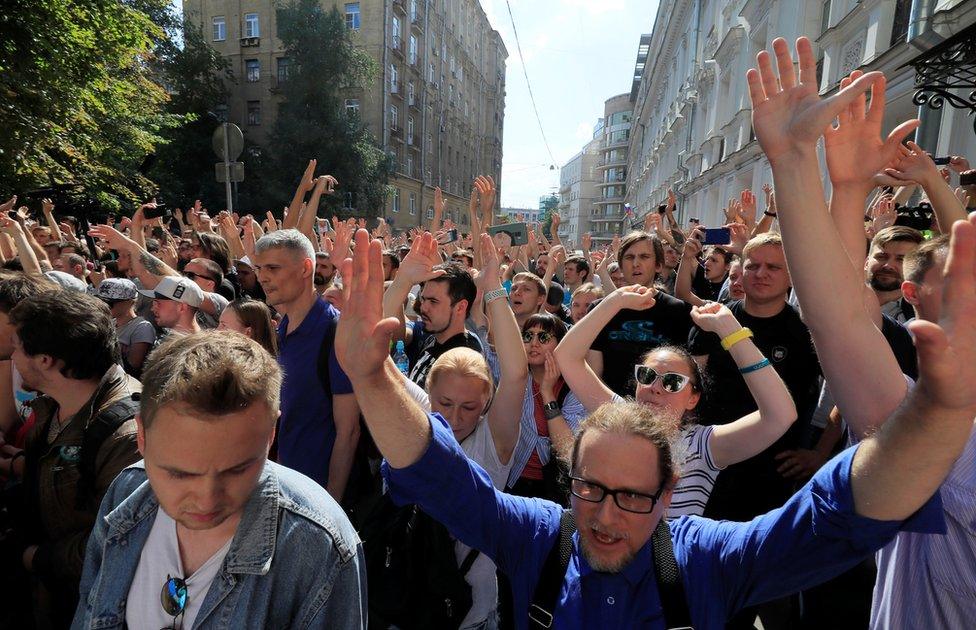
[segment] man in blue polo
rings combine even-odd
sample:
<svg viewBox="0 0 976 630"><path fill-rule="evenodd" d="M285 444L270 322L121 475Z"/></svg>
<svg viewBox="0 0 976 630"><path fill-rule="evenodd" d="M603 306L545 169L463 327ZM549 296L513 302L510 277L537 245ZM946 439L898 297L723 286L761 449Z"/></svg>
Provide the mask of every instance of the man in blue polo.
<svg viewBox="0 0 976 630"><path fill-rule="evenodd" d="M928 336L918 385L877 433L834 458L781 507L743 524L683 516L663 526L673 551L692 626L704 628L722 627L739 610L819 584L864 560L904 530L934 535L946 531L937 491L966 444L976 409L976 372L968 370L962 383L947 363L976 365L972 330L976 328L976 252L968 251L969 271L955 270L962 290L943 293L945 318L938 324L945 352L934 352ZM395 502L416 504L444 525L458 540L486 554L511 581L515 627L528 628L529 605L560 533L564 509L553 502L510 496L494 489L486 472L465 457L443 417L423 412L408 392L389 354L389 341L400 323L382 317L382 245L359 230L352 265L344 265L346 304L338 329L336 351L353 384L374 441L385 458L384 474ZM656 572L653 534L665 515L678 474L669 428L649 409L637 403L624 402L602 406L585 421L575 439L571 459L571 510L576 528L551 608L553 628L665 628L666 610L676 604L677 596L665 596ZM956 249L973 249L976 228Z"/></svg>
<svg viewBox="0 0 976 630"><path fill-rule="evenodd" d="M339 366L332 346L338 312L317 294L314 283L315 253L310 240L296 229L269 232L255 243L254 267L268 303L284 316L279 329L279 361L285 372L281 393L281 415L278 437L278 462L310 477L327 489L337 501L341 501L349 476L359 437L359 410L350 382Z"/></svg>

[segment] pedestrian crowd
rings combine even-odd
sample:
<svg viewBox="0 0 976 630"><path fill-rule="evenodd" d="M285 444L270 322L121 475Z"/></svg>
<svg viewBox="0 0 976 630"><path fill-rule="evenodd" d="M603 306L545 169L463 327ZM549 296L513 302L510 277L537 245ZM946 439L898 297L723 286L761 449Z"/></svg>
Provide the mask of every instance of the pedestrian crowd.
<svg viewBox="0 0 976 630"><path fill-rule="evenodd" d="M579 249L559 239L557 213L549 235L530 224L525 245L492 228L497 189L489 176L474 180L465 228L444 217L444 199L437 188L431 227L397 234L386 221L320 219L318 204L340 184L311 160L282 215L210 214L198 200L186 213L149 202L119 221L96 223L63 213L45 198L36 217L14 197L0 207L0 584L0 628L731 628L859 628L968 628L976 616L976 215L976 177L964 156L952 156L945 170L909 138L919 121L905 121L883 136L884 74L853 72L827 99L819 96L810 41L800 37L793 52L778 38L747 75L756 137L772 168L774 185L729 200L723 226L679 225L677 197L604 245L584 234ZM826 199L817 147L821 140L831 186Z"/></svg>

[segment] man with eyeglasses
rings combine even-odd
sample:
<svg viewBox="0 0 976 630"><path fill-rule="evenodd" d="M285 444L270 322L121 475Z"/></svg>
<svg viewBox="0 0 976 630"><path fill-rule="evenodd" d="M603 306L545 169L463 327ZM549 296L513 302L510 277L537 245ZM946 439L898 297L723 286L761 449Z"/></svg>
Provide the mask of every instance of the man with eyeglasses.
<svg viewBox="0 0 976 630"><path fill-rule="evenodd" d="M88 542L73 628L124 627L145 629L170 628L365 628L365 571L362 544L338 503L310 478L267 460L279 412L282 373L275 359L257 343L235 332L205 332L170 339L151 357L145 369L135 436L143 461L122 471L107 491Z"/></svg>
<svg viewBox="0 0 976 630"><path fill-rule="evenodd" d="M976 382L958 383L936 345L955 361L976 365L976 347L971 338L976 271L970 250L964 284L966 290L944 295L946 317L924 341L930 363L922 365L919 384L879 432L838 456L781 507L744 524L683 516L661 526L678 475L671 443L672 429L661 425L656 413L636 403L622 402L601 406L583 423L575 438L570 464L574 534L568 537L564 510L552 502L511 496L494 490L486 473L464 455L446 422L436 414L424 414L407 391L389 354L389 340L398 324L382 317L381 243L357 232L353 264L347 264L346 306L337 335L337 355L352 382L367 425L385 461L382 468L392 496L397 503L416 503L461 541L487 554L512 581L515 628L529 628L529 615L554 628L664 628L666 618L685 604L688 626L715 628L744 607L777 598L825 580L867 558L903 529L938 534L944 527L937 490L966 443L976 406ZM671 549L680 578L666 591L654 564ZM547 608L530 608L540 582L550 580L555 563L556 591ZM972 248L974 229L962 247Z"/></svg>

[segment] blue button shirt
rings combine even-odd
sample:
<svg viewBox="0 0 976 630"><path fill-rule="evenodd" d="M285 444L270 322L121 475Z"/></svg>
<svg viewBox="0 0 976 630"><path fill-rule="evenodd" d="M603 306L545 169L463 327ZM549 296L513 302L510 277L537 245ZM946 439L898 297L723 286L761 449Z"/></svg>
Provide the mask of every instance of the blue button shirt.
<svg viewBox="0 0 976 630"><path fill-rule="evenodd" d="M856 515L850 484L850 468L856 446L838 455L782 507L746 523L720 522L685 515L669 523L695 629L724 629L726 619L742 608L789 594L819 583L850 568L890 541L900 529L912 526L916 531L939 532L945 527L937 494L908 522L881 522ZM562 507L545 500L510 496L494 489L486 472L465 457L446 422L438 415L430 415L433 438L424 456L409 468L393 469L383 462L384 474L395 502L416 503L450 530L456 538L488 555L511 581L517 628L527 628L527 608L547 555L557 540ZM557 628L665 628L654 572L650 541L619 574L595 572L580 553L578 535L574 535L574 549L562 586L553 626Z"/></svg>
<svg viewBox="0 0 976 630"><path fill-rule="evenodd" d="M279 362L285 374L281 390L281 415L278 434L278 459L281 464L298 471L315 480L323 487L327 486L330 459L336 436L336 430L332 414L332 398L327 394L319 377L318 365L320 350L327 334L336 324L339 314L328 302L319 297L297 328L287 335L288 317L284 318L278 330L279 350ZM329 348L328 367L330 373L332 394L352 394L352 387L347 377L340 367L333 348Z"/></svg>

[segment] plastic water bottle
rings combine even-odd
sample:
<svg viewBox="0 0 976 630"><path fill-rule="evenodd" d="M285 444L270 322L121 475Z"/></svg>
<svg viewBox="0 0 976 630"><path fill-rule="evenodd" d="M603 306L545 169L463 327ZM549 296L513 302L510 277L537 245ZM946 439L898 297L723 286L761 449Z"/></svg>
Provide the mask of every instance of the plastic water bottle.
<svg viewBox="0 0 976 630"><path fill-rule="evenodd" d="M409 372L409 361L405 351L404 342L401 340L396 342L395 353L394 351L393 358L397 367L403 374L407 375Z"/></svg>

